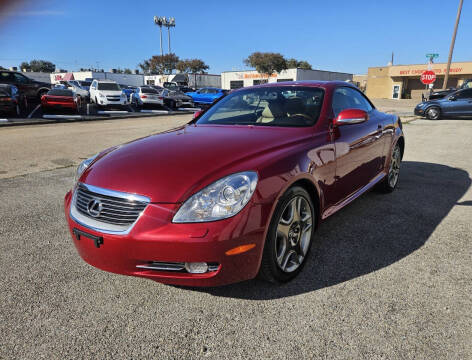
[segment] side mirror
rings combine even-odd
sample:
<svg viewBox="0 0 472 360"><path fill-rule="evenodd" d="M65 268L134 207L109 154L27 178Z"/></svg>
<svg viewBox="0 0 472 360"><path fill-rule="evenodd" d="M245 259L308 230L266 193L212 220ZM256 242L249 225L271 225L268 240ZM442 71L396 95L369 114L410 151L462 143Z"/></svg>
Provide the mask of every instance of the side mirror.
<svg viewBox="0 0 472 360"><path fill-rule="evenodd" d="M455 96L451 96L447 99L450 101L455 101L456 99L456 97Z"/></svg>
<svg viewBox="0 0 472 360"><path fill-rule="evenodd" d="M204 111L202 110L198 110L200 111L196 111L193 115L193 119L199 118L198 117L202 114L203 114Z"/></svg>
<svg viewBox="0 0 472 360"><path fill-rule="evenodd" d="M356 124L362 123L368 120L368 114L364 110L356 109L348 109L341 111L335 119L334 121L334 125L337 126Z"/></svg>

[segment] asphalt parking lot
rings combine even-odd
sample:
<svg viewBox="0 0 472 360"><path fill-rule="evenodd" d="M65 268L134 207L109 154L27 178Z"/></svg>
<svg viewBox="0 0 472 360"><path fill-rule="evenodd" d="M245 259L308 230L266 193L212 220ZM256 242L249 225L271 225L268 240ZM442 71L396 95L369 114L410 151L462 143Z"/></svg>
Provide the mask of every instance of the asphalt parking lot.
<svg viewBox="0 0 472 360"><path fill-rule="evenodd" d="M391 194L368 193L323 223L316 234L321 247L317 256L312 253L304 270L294 281L282 286L274 286L256 280L214 289L191 289L163 285L147 280L106 273L84 263L76 252L66 226L63 213L63 196L72 185L75 164L103 148L185 123L192 115L178 116L19 127L0 129L0 264L3 278L0 284L0 359L144 359L320 358L328 359L472 359L472 188L472 120L415 121L405 125L406 151L401 170L399 188Z"/></svg>

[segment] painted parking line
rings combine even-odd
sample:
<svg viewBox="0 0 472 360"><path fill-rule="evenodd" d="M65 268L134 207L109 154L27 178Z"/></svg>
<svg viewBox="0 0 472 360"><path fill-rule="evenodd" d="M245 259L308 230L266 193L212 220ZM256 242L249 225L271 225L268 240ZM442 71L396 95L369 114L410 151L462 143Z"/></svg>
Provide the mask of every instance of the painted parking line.
<svg viewBox="0 0 472 360"><path fill-rule="evenodd" d="M201 108L179 108L176 110L183 111L192 111L196 112L197 111L201 111Z"/></svg>
<svg viewBox="0 0 472 360"><path fill-rule="evenodd" d="M27 117L27 118L31 118L34 113L40 108L41 104L38 104L33 110Z"/></svg>
<svg viewBox="0 0 472 360"><path fill-rule="evenodd" d="M151 110L143 109L145 110L140 110L140 112L147 113L158 113L167 114L170 112L167 110Z"/></svg>
<svg viewBox="0 0 472 360"><path fill-rule="evenodd" d="M99 114L125 114L129 113L129 111L121 110L101 110L96 112Z"/></svg>
<svg viewBox="0 0 472 360"><path fill-rule="evenodd" d="M48 119L80 119L83 117L80 115L57 115L49 114L45 114L41 117Z"/></svg>

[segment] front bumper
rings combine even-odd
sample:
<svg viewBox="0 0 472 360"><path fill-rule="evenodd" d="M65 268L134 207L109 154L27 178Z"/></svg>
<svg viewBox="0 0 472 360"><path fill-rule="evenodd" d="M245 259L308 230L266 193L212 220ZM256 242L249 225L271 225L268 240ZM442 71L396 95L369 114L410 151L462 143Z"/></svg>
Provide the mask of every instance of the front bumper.
<svg viewBox="0 0 472 360"><path fill-rule="evenodd" d="M415 108L414 110L414 114L420 116L424 116L425 112L424 113L424 109L420 108Z"/></svg>
<svg viewBox="0 0 472 360"><path fill-rule="evenodd" d="M100 97L97 100L99 105L106 106L111 106L115 105L116 106L124 106L129 104L127 100L122 98L123 99L117 100L110 100L106 98Z"/></svg>
<svg viewBox="0 0 472 360"><path fill-rule="evenodd" d="M264 205L250 203L237 215L228 219L207 223L176 224L171 222L174 215L178 208L179 204L158 204L150 203L128 233L122 235L108 234L83 226L71 217L70 212L72 193L68 192L65 197L65 214L73 241L81 257L89 264L103 270L125 275L142 277L169 284L189 286L217 286L252 279L257 275L262 255L265 230L269 209ZM143 269L137 267L152 262L203 262L219 264L217 270L201 274ZM249 251L236 255L226 255L226 251L245 244L257 245ZM75 229L103 239L103 243L98 248L92 239L81 235L79 241L74 233Z"/></svg>

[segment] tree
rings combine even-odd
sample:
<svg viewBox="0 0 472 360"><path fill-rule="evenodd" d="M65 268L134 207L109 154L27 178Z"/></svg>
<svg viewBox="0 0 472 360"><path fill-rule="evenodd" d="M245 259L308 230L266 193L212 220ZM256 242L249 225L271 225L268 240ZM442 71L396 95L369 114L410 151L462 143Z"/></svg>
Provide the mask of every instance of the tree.
<svg viewBox="0 0 472 360"><path fill-rule="evenodd" d="M149 61L150 69L151 73L164 74L171 74L174 69L175 71L176 66L179 61L179 57L173 53L168 54L151 56L153 57Z"/></svg>
<svg viewBox="0 0 472 360"><path fill-rule="evenodd" d="M23 70L29 71L31 68L28 62L22 62L20 65L20 69Z"/></svg>
<svg viewBox="0 0 472 360"><path fill-rule="evenodd" d="M311 64L310 64L306 61L299 61L293 58L291 58L286 60L287 66L288 69L295 68L297 68L311 70L312 68Z"/></svg>
<svg viewBox="0 0 472 360"><path fill-rule="evenodd" d="M150 72L150 64L149 60L144 60L142 63L138 64L138 67L144 72L142 73L146 73Z"/></svg>
<svg viewBox="0 0 472 360"><path fill-rule="evenodd" d="M132 74L132 70L128 68L125 68L123 71L124 74Z"/></svg>
<svg viewBox="0 0 472 360"><path fill-rule="evenodd" d="M287 69L287 64L285 58L280 53L262 52L253 52L248 58L244 60L245 65L255 68L260 74L266 74L269 76L277 72L277 73Z"/></svg>
<svg viewBox="0 0 472 360"><path fill-rule="evenodd" d="M199 59L186 59L179 61L176 65L176 69L183 73L194 73L192 74L202 73L202 74L207 70L209 69L209 66L203 61Z"/></svg>
<svg viewBox="0 0 472 360"><path fill-rule="evenodd" d="M35 72L43 72L50 73L55 71L56 67L52 62L44 60L32 60L28 63L24 62L20 64L20 68L23 69L29 70Z"/></svg>

